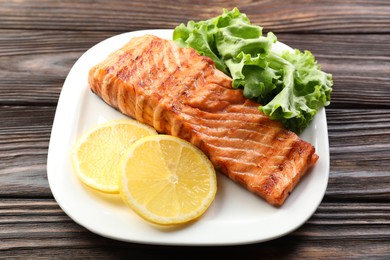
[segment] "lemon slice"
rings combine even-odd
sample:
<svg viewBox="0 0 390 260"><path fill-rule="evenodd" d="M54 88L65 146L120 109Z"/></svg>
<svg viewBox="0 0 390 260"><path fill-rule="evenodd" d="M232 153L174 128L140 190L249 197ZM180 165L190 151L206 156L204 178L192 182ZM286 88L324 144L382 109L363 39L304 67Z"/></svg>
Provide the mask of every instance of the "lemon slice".
<svg viewBox="0 0 390 260"><path fill-rule="evenodd" d="M119 176L117 171L119 162L122 155L127 149L132 144L137 140L143 137L151 135L157 135L157 132L152 128L148 126L130 119L124 120L115 120L99 125L80 138L74 147L72 154L72 162L74 170L82 182L92 188L107 193L119 193Z"/></svg>
<svg viewBox="0 0 390 260"><path fill-rule="evenodd" d="M157 135L143 138L135 142L123 156L120 165L120 192L124 201L139 215L148 221L156 224L165 225L184 223L197 218L203 214L214 200L217 188L216 174L213 166L207 157L197 148L191 144L183 140L176 137L164 135Z"/></svg>

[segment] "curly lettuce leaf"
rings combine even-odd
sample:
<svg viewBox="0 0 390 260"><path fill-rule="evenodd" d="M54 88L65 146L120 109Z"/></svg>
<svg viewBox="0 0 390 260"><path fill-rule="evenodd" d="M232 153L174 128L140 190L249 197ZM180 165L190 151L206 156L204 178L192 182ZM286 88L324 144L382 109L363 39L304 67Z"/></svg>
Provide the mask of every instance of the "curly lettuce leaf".
<svg viewBox="0 0 390 260"><path fill-rule="evenodd" d="M265 53L269 51L272 43L270 39L262 37L262 27L251 25L249 20L246 15L241 13L236 8L231 11L223 10L223 14L214 18L207 20L198 22L190 21L186 25L182 24L176 27L173 33L173 39L180 47L189 47L193 48L202 55L210 57L214 62L217 68L230 76L225 60L237 56L242 50L245 53L255 53L260 52Z"/></svg>
<svg viewBox="0 0 390 260"><path fill-rule="evenodd" d="M283 88L269 103L258 108L273 119L282 121L287 128L298 133L305 129L312 120L320 107L329 105L330 101L330 94L332 90L332 76L322 71L320 67L315 60L314 56L308 51L302 52L296 50L293 52L286 51L282 53L280 57L273 53L269 58L273 60L272 66L276 69L280 69L283 73Z"/></svg>
<svg viewBox="0 0 390 260"><path fill-rule="evenodd" d="M255 58L248 54L242 52L234 59L230 59L225 62L230 72L233 79L232 84L233 88L244 87L244 96L248 98L257 98L263 100L269 100L270 96L277 87L279 81L280 75L279 77L278 72L268 66L267 60L259 54Z"/></svg>
<svg viewBox="0 0 390 260"><path fill-rule="evenodd" d="M225 73L228 73L227 68L223 60L219 58L216 50L213 30L216 27L212 24L204 22L197 23L190 21L187 25L182 24L175 28L173 36L174 41L181 47L190 47L195 49L201 55L210 57L214 62L217 68L218 69Z"/></svg>
<svg viewBox="0 0 390 260"><path fill-rule="evenodd" d="M277 37L272 33L268 33L265 38L262 34L262 27L253 25L245 14L235 8L230 11L224 9L221 15L211 19L197 22L189 21L186 25L182 24L176 27L173 34L173 39L180 47L192 47L201 54L211 58L218 69L232 77L232 88L243 88L243 93L246 98L255 99L261 104L259 110L276 120L282 121L287 128L297 133L301 132L308 126L320 107L329 105L333 82L332 75L323 72L313 56L309 51L301 52L297 50L292 52L286 51L279 54L272 51L272 46L276 43Z"/></svg>

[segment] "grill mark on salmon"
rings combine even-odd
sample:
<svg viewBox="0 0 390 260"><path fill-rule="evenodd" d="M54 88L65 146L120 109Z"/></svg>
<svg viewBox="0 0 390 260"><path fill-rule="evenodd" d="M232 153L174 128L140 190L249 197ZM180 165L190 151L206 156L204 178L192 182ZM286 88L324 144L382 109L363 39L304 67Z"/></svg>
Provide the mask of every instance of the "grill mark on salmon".
<svg viewBox="0 0 390 260"><path fill-rule="evenodd" d="M215 132L215 134L222 133L227 134L231 134L234 132L241 139L254 139L257 141L255 142L260 142L259 138L264 139L269 139L275 137L271 134L269 134L259 133L250 129L243 129L231 128L232 124L236 123L236 125L240 125L235 121L228 120L224 121L223 120L210 123L207 123L208 119L202 119L198 118L199 122L195 123L191 123L192 126L197 129L204 129L210 131ZM270 147L272 146L265 143L261 143L266 147ZM196 120L197 118L192 117L189 119L193 120ZM253 125L257 127L259 126L257 125ZM217 130L215 127L218 126ZM201 123L206 122L203 124ZM210 119L209 122L211 121Z"/></svg>
<svg viewBox="0 0 390 260"><path fill-rule="evenodd" d="M89 84L92 91L102 98L105 102L121 112L142 122L153 126L158 132L177 136L198 146L210 159L216 169L273 205L281 206L301 178L318 159L313 146L299 138L296 134L285 129L280 122L272 121L258 110L258 103L244 98L241 90L232 89L231 79L216 69L211 59L200 55L192 48L179 48L172 41L164 40L154 36L148 35L134 38L120 49L112 53L103 61L92 68L89 73Z"/></svg>
<svg viewBox="0 0 390 260"><path fill-rule="evenodd" d="M268 125L266 124L268 123L262 123L263 120L255 119L253 118L253 114L248 113L244 115L241 113L234 112L222 113L209 113L199 110L197 110L195 114L194 111L183 111L183 116L195 117L200 120L207 122L210 121L210 122L217 121L231 121L236 123L245 124L251 125L257 127L260 125L263 127L272 129L273 128L279 129L277 128L279 127L275 127ZM264 118L265 120L263 121L268 121L268 119ZM267 133L261 133L264 134L269 134Z"/></svg>

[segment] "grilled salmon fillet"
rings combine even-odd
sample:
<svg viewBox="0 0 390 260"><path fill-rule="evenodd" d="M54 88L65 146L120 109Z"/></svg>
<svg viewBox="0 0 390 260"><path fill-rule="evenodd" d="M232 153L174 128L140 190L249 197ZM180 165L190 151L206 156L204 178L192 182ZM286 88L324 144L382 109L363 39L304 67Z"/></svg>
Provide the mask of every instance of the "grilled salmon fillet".
<svg viewBox="0 0 390 260"><path fill-rule="evenodd" d="M198 54L193 48L178 48L173 41L166 40L150 35L134 38L123 47L109 55L105 60L90 69L89 76L90 89L108 104L124 114L153 127L159 132L179 137L188 141L201 149L210 159L217 170L261 197L272 205L281 206L301 178L318 159L313 146L302 140L294 133L285 129L281 123L270 119L258 110L259 103L244 98L241 90L232 89L232 79L216 69L213 61L209 58Z"/></svg>

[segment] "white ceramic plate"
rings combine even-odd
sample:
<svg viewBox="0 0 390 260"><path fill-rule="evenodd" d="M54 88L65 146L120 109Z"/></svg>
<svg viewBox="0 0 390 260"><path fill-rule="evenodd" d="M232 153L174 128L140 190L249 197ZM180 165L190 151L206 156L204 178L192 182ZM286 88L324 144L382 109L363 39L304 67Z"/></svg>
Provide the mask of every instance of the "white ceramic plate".
<svg viewBox="0 0 390 260"><path fill-rule="evenodd" d="M135 36L140 36L147 33L156 35L162 38L171 39L172 30L148 30L121 34L105 40L99 43L84 53L74 65L65 81L59 100L51 135L48 156L47 169L49 184L55 199L66 214L76 222L93 232L109 238L125 241L149 244L180 245L228 245L252 243L274 239L284 235L298 228L313 214L323 198L328 183L329 167L329 149L326 117L324 108L320 110L311 124L304 132L301 137L315 146L320 159L302 180L281 208L275 208L220 174L218 177L218 190L216 198L205 214L197 221L191 224L178 227L164 228L152 225L141 219L129 208L121 202L117 195L102 195L89 189L82 185L71 169L70 150L78 137L93 126L114 119L125 118L125 116L108 106L90 91L87 82L88 72L91 67L104 59L108 54L122 46ZM290 48L278 42L276 49L282 49Z"/></svg>

